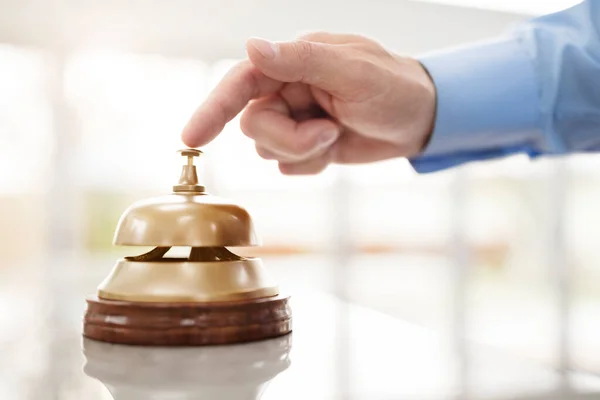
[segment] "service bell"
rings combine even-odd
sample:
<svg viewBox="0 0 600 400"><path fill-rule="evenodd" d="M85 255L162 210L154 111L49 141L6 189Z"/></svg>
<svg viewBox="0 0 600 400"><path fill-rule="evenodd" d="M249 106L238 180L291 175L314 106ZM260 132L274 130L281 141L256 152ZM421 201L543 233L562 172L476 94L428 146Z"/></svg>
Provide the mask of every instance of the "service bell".
<svg viewBox="0 0 600 400"><path fill-rule="evenodd" d="M227 248L260 245L260 241L254 230L253 221L247 210L238 204L209 194L203 185L199 185L194 158L202 154L200 150L186 149L179 152L187 159L178 182L170 194L138 201L125 210L117 225L113 241L114 245L154 247L147 253L118 260L108 276L98 287L97 294L87 299L88 306L84 320L84 336L93 339L117 343L157 345L188 345L219 344L257 340L288 334L291 330L291 313L287 297L280 294L279 288L259 258L240 257ZM190 247L188 257L168 257L171 247Z"/></svg>

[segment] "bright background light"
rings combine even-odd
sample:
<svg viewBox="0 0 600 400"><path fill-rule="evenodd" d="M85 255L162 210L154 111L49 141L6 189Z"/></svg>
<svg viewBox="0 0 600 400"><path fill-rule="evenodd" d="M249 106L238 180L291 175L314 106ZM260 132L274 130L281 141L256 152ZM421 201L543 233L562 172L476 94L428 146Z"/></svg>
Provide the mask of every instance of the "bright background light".
<svg viewBox="0 0 600 400"><path fill-rule="evenodd" d="M567 8L579 3L581 0L542 0L538 1L506 0L413 0L416 1L429 2L431 3L480 9L535 15L541 15L556 12Z"/></svg>
<svg viewBox="0 0 600 400"><path fill-rule="evenodd" d="M113 230L122 211L134 200L168 192L179 175L179 132L195 108L229 68L244 55L243 42L249 36L289 39L299 32L318 29L361 33L375 38L394 51L413 54L495 36L531 16L568 7L573 1L463 1L307 0L303 3L261 0L151 2L37 1L0 0L0 175L0 325L11 327L0 330L0 369L17 370L23 381L44 380L53 368L51 356L28 354L46 350L32 328L46 303L59 302L66 281L72 291L92 288L124 250L111 246ZM453 291L461 281L468 315L466 334L477 340L555 366L563 324L556 306L564 291L557 290L559 267L566 268L571 279L571 353L573 366L599 374L600 328L599 322L600 228L600 158L594 155L531 161L519 156L419 177L403 159L362 166L332 167L316 177L284 177L273 162L262 160L253 152L253 143L240 132L237 118L206 149L201 161L201 178L211 192L243 203L250 210L265 245L258 250L285 285L330 291L344 285L352 300L405 320L450 333L455 316ZM97 392L65 374L63 392L79 393L79 398L99 399ZM48 260L67 255L77 258L78 271L46 269ZM0 397L17 399L22 386L0 376ZM58 307L65 320L76 314L67 300ZM335 275L332 260L346 259L342 275ZM470 256L457 267L457 248ZM564 241L552 236L559 225ZM554 200L564 193L564 205Z"/></svg>

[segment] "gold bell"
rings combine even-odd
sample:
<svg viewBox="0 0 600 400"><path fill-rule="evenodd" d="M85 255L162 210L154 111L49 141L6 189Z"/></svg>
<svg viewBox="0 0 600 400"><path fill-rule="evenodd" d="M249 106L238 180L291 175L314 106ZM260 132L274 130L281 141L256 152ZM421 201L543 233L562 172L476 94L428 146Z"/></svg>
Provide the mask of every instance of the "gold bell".
<svg viewBox="0 0 600 400"><path fill-rule="evenodd" d="M233 202L208 194L203 186L199 185L194 158L202 154L200 150L186 149L179 152L187 158L178 183L170 194L140 201L131 205L120 218L113 240L115 245L155 247L147 253L118 260L108 277L99 285L97 295L87 299L88 305L84 319L84 335L88 338L116 343L156 345L187 345L220 344L257 340L288 334L291 330L291 314L287 297L280 294L278 286L258 258L240 257L226 247L244 247L261 245L247 209ZM188 257L167 257L171 247L190 247Z"/></svg>

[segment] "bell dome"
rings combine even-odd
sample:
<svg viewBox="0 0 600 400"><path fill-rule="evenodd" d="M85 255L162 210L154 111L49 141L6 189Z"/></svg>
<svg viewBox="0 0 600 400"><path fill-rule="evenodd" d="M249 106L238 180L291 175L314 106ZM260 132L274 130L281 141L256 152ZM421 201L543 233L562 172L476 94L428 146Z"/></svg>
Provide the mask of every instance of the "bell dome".
<svg viewBox="0 0 600 400"><path fill-rule="evenodd" d="M207 193L204 187L199 185L193 158L201 154L200 150L186 149L179 152L188 158L188 162L183 168L179 183L173 187L173 193L139 201L133 204L124 211L116 228L113 241L114 245L171 247L178 246L205 247L244 247L261 245L260 240L256 234L251 217L246 209L235 203Z"/></svg>

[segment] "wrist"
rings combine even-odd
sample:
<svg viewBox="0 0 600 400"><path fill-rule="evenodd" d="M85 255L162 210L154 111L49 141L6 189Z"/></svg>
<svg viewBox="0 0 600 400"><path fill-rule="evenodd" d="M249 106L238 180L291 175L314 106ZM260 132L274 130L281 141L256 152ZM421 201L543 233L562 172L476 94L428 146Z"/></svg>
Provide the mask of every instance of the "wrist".
<svg viewBox="0 0 600 400"><path fill-rule="evenodd" d="M425 86L424 90L429 94L428 99L429 101L426 107L425 121L425 128L422 132L418 150L416 154L422 153L427 147L432 137L435 128L437 107L437 92L435 84L432 77L429 72L419 60L415 60L422 72L424 85Z"/></svg>
<svg viewBox="0 0 600 400"><path fill-rule="evenodd" d="M434 131L436 119L437 98L436 87L431 75L420 61L415 59L410 59L414 67L417 85L413 92L415 102L418 106L416 115L412 117L415 124L413 132L413 145L408 153L408 157L412 157L422 153L427 147L432 137Z"/></svg>

